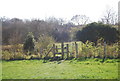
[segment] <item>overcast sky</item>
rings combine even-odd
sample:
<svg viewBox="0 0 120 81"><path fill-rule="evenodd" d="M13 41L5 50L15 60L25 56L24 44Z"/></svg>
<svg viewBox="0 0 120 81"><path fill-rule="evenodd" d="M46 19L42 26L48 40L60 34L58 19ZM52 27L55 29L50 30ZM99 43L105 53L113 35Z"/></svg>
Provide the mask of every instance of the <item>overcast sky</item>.
<svg viewBox="0 0 120 81"><path fill-rule="evenodd" d="M79 14L88 16L93 21L97 21L103 16L103 12L108 8L112 8L116 11L118 11L118 3L120 0L0 0L0 17L7 16L5 17L12 18L16 17L18 18L25 19L38 18L43 19L53 16L57 18L70 19L71 19L73 15Z"/></svg>

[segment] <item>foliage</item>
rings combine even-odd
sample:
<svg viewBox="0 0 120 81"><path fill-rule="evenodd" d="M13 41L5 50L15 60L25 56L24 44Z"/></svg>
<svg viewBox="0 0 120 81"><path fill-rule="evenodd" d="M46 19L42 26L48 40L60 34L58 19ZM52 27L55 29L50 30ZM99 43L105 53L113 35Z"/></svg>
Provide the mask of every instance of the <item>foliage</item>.
<svg viewBox="0 0 120 81"><path fill-rule="evenodd" d="M78 56L83 57L93 57L97 58L95 57L99 58L103 58L104 54L105 49L104 51L104 45L102 43L98 43L97 46L92 42L88 41L86 42L81 44L80 48L79 46L79 52L80 55ZM114 43L113 45L106 45L106 49L105 47L106 51L106 57L109 58L118 58L118 54L119 50L118 51L119 47L118 49L118 43ZM82 47L82 50L80 50L81 49Z"/></svg>
<svg viewBox="0 0 120 81"><path fill-rule="evenodd" d="M2 59L5 60L12 60L17 59L15 60L23 59L24 58L23 53L23 49L22 51L23 46L20 44L18 45L10 45L2 46Z"/></svg>
<svg viewBox="0 0 120 81"><path fill-rule="evenodd" d="M2 59L4 60L8 60L12 57L14 56L9 52L7 51L2 51Z"/></svg>
<svg viewBox="0 0 120 81"><path fill-rule="evenodd" d="M81 54L85 57L92 57L93 56L94 58L95 54L94 56L95 51L94 53L95 47L94 45L93 47L93 43L88 41L84 44L83 42L82 45L81 49L82 48Z"/></svg>
<svg viewBox="0 0 120 81"><path fill-rule="evenodd" d="M98 43L97 42L97 40L101 38L105 39L103 40L110 44L113 43L117 42L119 38L119 34L118 29L117 31L114 27L113 29L110 25L105 25L101 23L92 23L90 24L89 24L84 28L80 31L79 30L76 34L76 39L82 41L82 42L86 42L88 40L92 42Z"/></svg>
<svg viewBox="0 0 120 81"><path fill-rule="evenodd" d="M30 32L29 32L24 43L23 48L25 52L33 52L35 48L35 42L33 34Z"/></svg>
<svg viewBox="0 0 120 81"><path fill-rule="evenodd" d="M50 45L52 45L55 41L52 36L46 35L48 34L42 34L44 35L40 35L38 40L36 44L37 47L40 48L45 49Z"/></svg>
<svg viewBox="0 0 120 81"><path fill-rule="evenodd" d="M52 46L52 45L55 41L53 37L46 34L42 34L44 35L40 35L38 39L38 40L35 45L36 51L39 55L40 52L41 57L40 55L41 59L43 55L47 53L45 52L49 52L48 51Z"/></svg>
<svg viewBox="0 0 120 81"><path fill-rule="evenodd" d="M23 45L19 45L21 48L19 48L15 51L11 50L12 48L11 46L8 46L10 49L10 50L6 50L8 49L7 46L6 46L3 47L4 50L2 52L2 56L3 58L1 59L5 60L24 59L39 59L45 56L48 52L52 46L52 43L54 43L54 40L52 38L48 38L45 35L45 38L46 38L48 39L43 41L41 39L38 43L37 41L35 47L35 52L31 54L33 55L24 55L23 51L22 51L22 47L21 46ZM103 58L104 54L104 46L102 41L104 40L101 39L99 40L98 41L97 45L95 45L95 43L88 41L85 43L83 43L79 41L77 42L78 46L78 58ZM111 45L106 45L106 58L112 58L110 59L117 58L118 58L119 51L119 47L118 43L115 43ZM69 44L69 54L70 58L73 57L75 57L75 46L74 42L67 42L64 44ZM59 47L57 48L61 48L61 43L56 43L56 45ZM52 51L51 51L48 56L49 57L51 57L51 59L53 55ZM58 50L58 52L61 52L61 50ZM40 37L43 39L44 37ZM65 52L65 56L66 58L66 54ZM66 50L67 49L63 50L66 51Z"/></svg>
<svg viewBox="0 0 120 81"><path fill-rule="evenodd" d="M3 51L2 54L2 59L5 60L23 60L24 58L24 57L23 53L19 52L14 52L10 51L12 52L8 51Z"/></svg>

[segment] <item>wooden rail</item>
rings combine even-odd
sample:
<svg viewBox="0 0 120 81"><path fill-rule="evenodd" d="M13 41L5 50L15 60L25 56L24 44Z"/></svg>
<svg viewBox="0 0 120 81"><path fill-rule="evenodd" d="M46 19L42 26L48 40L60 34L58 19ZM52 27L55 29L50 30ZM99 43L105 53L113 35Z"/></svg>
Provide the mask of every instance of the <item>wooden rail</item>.
<svg viewBox="0 0 120 81"><path fill-rule="evenodd" d="M62 59L67 58L71 57L70 56L69 46L71 45L67 44L64 44L64 42L62 42L61 45L61 47L57 48L59 47L55 44L53 44L53 51L52 51L54 59L56 56L56 54L60 54ZM74 46L75 44L75 55L76 53L75 58L78 58L78 44L75 42ZM60 53L60 51L61 51L61 52ZM65 56L66 56L66 57L65 58Z"/></svg>

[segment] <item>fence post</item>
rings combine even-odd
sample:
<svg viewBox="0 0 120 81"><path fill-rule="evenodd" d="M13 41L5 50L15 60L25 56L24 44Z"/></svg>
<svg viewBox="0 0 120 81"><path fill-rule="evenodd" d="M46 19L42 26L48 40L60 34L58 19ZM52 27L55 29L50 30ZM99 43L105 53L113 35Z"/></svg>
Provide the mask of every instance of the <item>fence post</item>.
<svg viewBox="0 0 120 81"><path fill-rule="evenodd" d="M58 47L56 45L56 51L58 54Z"/></svg>
<svg viewBox="0 0 120 81"><path fill-rule="evenodd" d="M98 52L98 58L101 58L100 51L99 49ZM101 49L101 48L100 47L100 49Z"/></svg>
<svg viewBox="0 0 120 81"><path fill-rule="evenodd" d="M55 57L55 44L53 44L53 57Z"/></svg>
<svg viewBox="0 0 120 81"><path fill-rule="evenodd" d="M62 41L61 45L61 49L62 55L62 60L64 57L64 43Z"/></svg>
<svg viewBox="0 0 120 81"><path fill-rule="evenodd" d="M66 44L67 56L67 60L69 57L69 44Z"/></svg>
<svg viewBox="0 0 120 81"><path fill-rule="evenodd" d="M104 56L106 59L106 42L104 42Z"/></svg>
<svg viewBox="0 0 120 81"><path fill-rule="evenodd" d="M43 52L41 51L43 51L41 47L40 49L40 58L42 58L42 56Z"/></svg>
<svg viewBox="0 0 120 81"><path fill-rule="evenodd" d="M106 42L104 42L104 52L103 61L103 63L106 57Z"/></svg>
<svg viewBox="0 0 120 81"><path fill-rule="evenodd" d="M76 53L75 58L78 58L78 45L75 41L75 49Z"/></svg>

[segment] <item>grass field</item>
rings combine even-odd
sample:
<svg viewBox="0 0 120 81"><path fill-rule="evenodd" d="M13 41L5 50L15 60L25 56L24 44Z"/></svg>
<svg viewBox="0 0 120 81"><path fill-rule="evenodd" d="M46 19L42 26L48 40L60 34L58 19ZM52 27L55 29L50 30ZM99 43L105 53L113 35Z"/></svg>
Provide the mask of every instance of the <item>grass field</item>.
<svg viewBox="0 0 120 81"><path fill-rule="evenodd" d="M29 60L11 61L3 61L2 64L2 78L5 79L117 79L118 77L118 64L119 60L117 59L109 59L107 60L103 63L99 62L102 60L100 59L89 59L85 60L70 60L62 61L64 60L58 61L51 61L53 62L48 61L45 63L43 63L43 60Z"/></svg>

